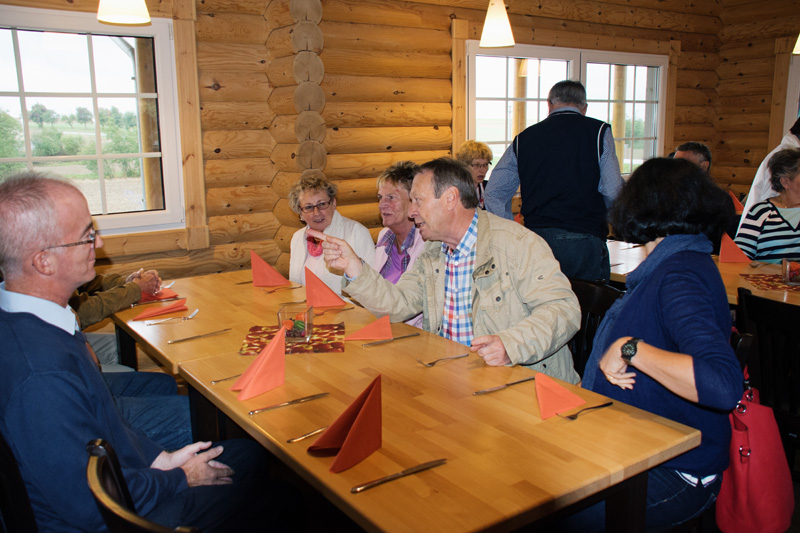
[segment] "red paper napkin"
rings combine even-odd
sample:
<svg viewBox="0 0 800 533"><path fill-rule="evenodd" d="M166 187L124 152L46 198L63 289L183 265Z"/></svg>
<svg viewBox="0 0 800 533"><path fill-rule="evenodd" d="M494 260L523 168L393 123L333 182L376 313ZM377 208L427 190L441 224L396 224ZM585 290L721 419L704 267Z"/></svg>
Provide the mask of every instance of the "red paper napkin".
<svg viewBox="0 0 800 533"><path fill-rule="evenodd" d="M285 383L285 328L281 327L280 331L274 337L264 348L259 355L230 389L234 391L241 391L236 398L241 401L247 400L280 386Z"/></svg>
<svg viewBox="0 0 800 533"><path fill-rule="evenodd" d="M719 256L719 262L734 263L749 263L751 260L727 234L723 234Z"/></svg>
<svg viewBox="0 0 800 533"><path fill-rule="evenodd" d="M734 206L736 214L742 215L744 208L743 206L739 200L733 192L729 190L728 192L732 199Z"/></svg>
<svg viewBox="0 0 800 533"><path fill-rule="evenodd" d="M142 296L140 302L148 302L167 299L177 297L178 295L176 292L169 288L165 288L155 294L149 294L142 291Z"/></svg>
<svg viewBox="0 0 800 533"><path fill-rule="evenodd" d="M585 403L584 399L568 390L559 384L552 378L542 373L538 373L535 380L536 390L540 411L540 415L543 420L555 416L557 412L567 411Z"/></svg>
<svg viewBox="0 0 800 533"><path fill-rule="evenodd" d="M169 305L162 307L145 310L134 318L133 320L142 320L161 315L187 310L185 303L186 298L173 302Z"/></svg>
<svg viewBox="0 0 800 533"><path fill-rule="evenodd" d="M347 303L342 299L310 270L306 266L305 270L306 292L306 297L308 305L315 308L334 307L342 307Z"/></svg>
<svg viewBox="0 0 800 533"><path fill-rule="evenodd" d="M290 285L290 281L288 280L273 267L251 250L250 254L253 282L254 286L259 287L268 287L285 286Z"/></svg>
<svg viewBox="0 0 800 533"><path fill-rule="evenodd" d="M338 473L356 465L382 446L381 374L380 374L308 449L309 454L323 456L337 455L331 467L330 472Z"/></svg>
<svg viewBox="0 0 800 533"><path fill-rule="evenodd" d="M346 336L344 340L346 341L365 340L383 340L392 339L393 335L388 315L387 315L379 319Z"/></svg>

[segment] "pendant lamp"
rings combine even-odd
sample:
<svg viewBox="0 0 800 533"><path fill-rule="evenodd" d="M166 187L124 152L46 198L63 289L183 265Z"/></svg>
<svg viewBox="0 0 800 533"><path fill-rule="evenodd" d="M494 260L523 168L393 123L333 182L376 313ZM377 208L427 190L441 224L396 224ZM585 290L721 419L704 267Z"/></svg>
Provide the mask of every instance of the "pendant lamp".
<svg viewBox="0 0 800 533"><path fill-rule="evenodd" d="M503 0L490 0L481 36L480 47L508 47L516 45L514 39L509 20Z"/></svg>
<svg viewBox="0 0 800 533"><path fill-rule="evenodd" d="M150 18L148 10L144 0L100 0L97 14L97 18L100 22L112 24L146 24L150 23Z"/></svg>

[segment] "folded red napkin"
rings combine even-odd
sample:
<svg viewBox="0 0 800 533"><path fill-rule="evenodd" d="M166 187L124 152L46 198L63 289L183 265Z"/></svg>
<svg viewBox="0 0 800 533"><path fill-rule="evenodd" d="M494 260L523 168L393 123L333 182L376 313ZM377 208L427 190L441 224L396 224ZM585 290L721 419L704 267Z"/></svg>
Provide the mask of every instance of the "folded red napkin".
<svg viewBox="0 0 800 533"><path fill-rule="evenodd" d="M184 298L171 303L167 306L149 309L144 311L132 319L134 320L142 320L161 315L187 310L185 303L186 299Z"/></svg>
<svg viewBox="0 0 800 533"><path fill-rule="evenodd" d="M742 215L744 208L742 204L737 197L733 192L729 190L728 192L732 199L735 209L736 214Z"/></svg>
<svg viewBox="0 0 800 533"><path fill-rule="evenodd" d="M259 287L268 287L285 286L290 285L290 281L288 280L273 267L251 250L250 254L253 282L254 286Z"/></svg>
<svg viewBox="0 0 800 533"><path fill-rule="evenodd" d="M719 262L734 263L748 263L752 261L727 234L723 234L719 256Z"/></svg>
<svg viewBox="0 0 800 533"><path fill-rule="evenodd" d="M367 340L381 340L392 339L393 335L388 315L387 315L353 332L345 337L344 341Z"/></svg>
<svg viewBox="0 0 800 533"><path fill-rule="evenodd" d="M556 415L557 412L567 411L585 403L584 399L568 390L559 384L552 378L542 373L538 373L535 380L536 390L540 411L540 417L544 420Z"/></svg>
<svg viewBox="0 0 800 533"><path fill-rule="evenodd" d="M342 299L310 270L306 266L305 270L306 296L308 305L315 308L334 307L341 307L347 304Z"/></svg>
<svg viewBox="0 0 800 533"><path fill-rule="evenodd" d="M336 473L343 471L357 464L377 450L382 446L381 374L380 374L307 450L311 455L326 456L337 455L329 471Z"/></svg>
<svg viewBox="0 0 800 533"><path fill-rule="evenodd" d="M142 292L142 296L140 302L148 302L167 299L177 297L178 295L176 292L169 288L165 288L155 294L150 294Z"/></svg>
<svg viewBox="0 0 800 533"><path fill-rule="evenodd" d="M280 386L285 383L285 328L282 327L271 341L264 348L258 356L230 389L234 391L241 391L236 398L241 401L247 400Z"/></svg>

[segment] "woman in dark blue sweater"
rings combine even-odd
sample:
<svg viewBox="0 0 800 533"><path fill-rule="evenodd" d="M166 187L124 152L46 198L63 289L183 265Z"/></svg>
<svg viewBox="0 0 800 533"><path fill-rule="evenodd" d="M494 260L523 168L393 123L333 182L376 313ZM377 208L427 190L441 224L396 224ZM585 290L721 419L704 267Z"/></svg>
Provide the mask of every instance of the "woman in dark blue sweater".
<svg viewBox="0 0 800 533"><path fill-rule="evenodd" d="M648 475L647 531L667 530L700 514L715 500L728 459L730 427L727 415L742 395L742 374L730 344L731 321L724 284L710 255L713 243L720 238L731 208L726 193L712 183L709 177L689 161L660 158L647 161L632 174L609 214L616 237L646 246L647 259L627 277L628 293L611 307L598 330L583 380L583 387L702 431L701 445L653 469ZM571 517L569 530L603 531L605 505L599 504Z"/></svg>

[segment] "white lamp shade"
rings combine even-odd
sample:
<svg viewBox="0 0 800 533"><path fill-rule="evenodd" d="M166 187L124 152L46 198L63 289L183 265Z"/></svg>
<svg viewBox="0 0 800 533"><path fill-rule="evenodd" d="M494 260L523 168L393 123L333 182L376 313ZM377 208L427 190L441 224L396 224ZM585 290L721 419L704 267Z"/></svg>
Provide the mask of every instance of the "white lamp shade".
<svg viewBox="0 0 800 533"><path fill-rule="evenodd" d="M503 0L490 0L484 24L479 47L507 47L516 45L514 39L509 20Z"/></svg>
<svg viewBox="0 0 800 533"><path fill-rule="evenodd" d="M100 0L97 15L97 19L101 22L115 24L146 24L150 22L150 18L148 10L144 0Z"/></svg>
<svg viewBox="0 0 800 533"><path fill-rule="evenodd" d="M800 55L800 35L799 35L794 47L793 52L791 52L795 55Z"/></svg>

